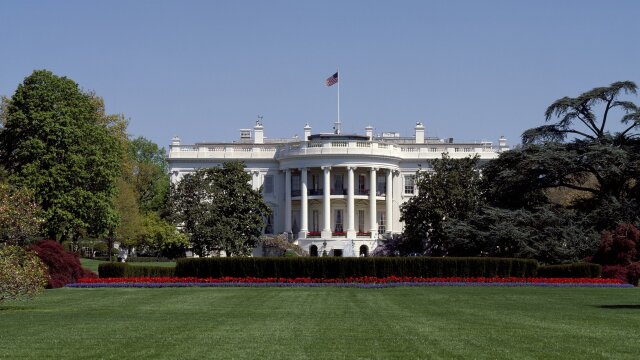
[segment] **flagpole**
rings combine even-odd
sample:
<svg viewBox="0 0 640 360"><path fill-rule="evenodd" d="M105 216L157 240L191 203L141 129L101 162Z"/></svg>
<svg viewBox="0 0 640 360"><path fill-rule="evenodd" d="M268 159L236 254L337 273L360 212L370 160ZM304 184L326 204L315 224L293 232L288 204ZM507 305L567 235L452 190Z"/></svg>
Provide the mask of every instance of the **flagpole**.
<svg viewBox="0 0 640 360"><path fill-rule="evenodd" d="M339 67L337 67L338 81L338 130L338 134L342 133L341 132L341 128L340 109L340 83L341 81L339 71Z"/></svg>

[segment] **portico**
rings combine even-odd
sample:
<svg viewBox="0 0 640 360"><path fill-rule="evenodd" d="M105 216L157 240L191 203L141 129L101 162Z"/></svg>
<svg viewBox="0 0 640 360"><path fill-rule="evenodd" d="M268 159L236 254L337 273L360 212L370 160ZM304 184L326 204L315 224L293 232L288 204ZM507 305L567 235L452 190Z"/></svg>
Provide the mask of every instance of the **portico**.
<svg viewBox="0 0 640 360"><path fill-rule="evenodd" d="M379 235L393 232L392 220L393 184L395 168L387 168L351 165L341 166L322 165L317 167L288 168L283 170L285 177L285 232L296 235L298 239L316 238L329 239L354 239L359 238L378 239Z"/></svg>

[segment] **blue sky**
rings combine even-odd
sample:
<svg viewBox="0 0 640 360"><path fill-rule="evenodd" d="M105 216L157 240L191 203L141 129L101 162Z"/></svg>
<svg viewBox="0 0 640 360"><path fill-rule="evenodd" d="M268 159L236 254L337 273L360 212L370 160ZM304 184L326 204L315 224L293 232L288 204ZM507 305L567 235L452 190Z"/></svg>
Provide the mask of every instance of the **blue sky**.
<svg viewBox="0 0 640 360"><path fill-rule="evenodd" d="M336 118L336 87L326 88L322 83L339 65L341 76L341 114L344 132L364 133L364 126L373 125L376 133L393 130L412 136L416 121L424 122L428 136L451 137L462 140L496 140L504 134L513 146L524 130L542 123L544 110L552 101L620 80L640 81L640 55L638 17L640 6L638 1L359 1L239 1L3 1L0 5L0 94L9 95L32 70L44 68L69 77L104 98L109 113L122 113L130 119L129 131L167 147L173 135L179 135L185 143L237 139L239 128L252 126L258 114L263 115L266 137L288 137L299 134L307 121L315 132L329 132Z"/></svg>

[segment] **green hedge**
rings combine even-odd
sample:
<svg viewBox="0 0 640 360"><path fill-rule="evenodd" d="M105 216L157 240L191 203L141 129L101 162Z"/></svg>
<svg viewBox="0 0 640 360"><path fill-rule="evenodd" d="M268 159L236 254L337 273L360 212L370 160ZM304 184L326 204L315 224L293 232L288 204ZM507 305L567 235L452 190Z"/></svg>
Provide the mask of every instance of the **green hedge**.
<svg viewBox="0 0 640 360"><path fill-rule="evenodd" d="M599 264L585 263L572 263L574 264L542 266L538 268L537 276L545 278L597 278L601 277L602 268Z"/></svg>
<svg viewBox="0 0 640 360"><path fill-rule="evenodd" d="M165 266L143 265L138 265L134 266L124 263L110 262L108 263L100 264L98 268L99 276L101 278L105 278L114 277L118 278L125 277L174 277L174 268Z"/></svg>
<svg viewBox="0 0 640 360"><path fill-rule="evenodd" d="M174 274L179 277L209 277L216 278L228 276L233 277L269 277L292 278L300 277L321 278L338 278L364 276L384 277L393 276L442 277L534 277L538 266L537 261L526 259L494 258L459 258L453 257L441 258L419 257L378 257L356 258L324 257L301 257L293 258L281 257L275 258L261 257L249 258L234 257L230 258L200 258L178 259Z"/></svg>

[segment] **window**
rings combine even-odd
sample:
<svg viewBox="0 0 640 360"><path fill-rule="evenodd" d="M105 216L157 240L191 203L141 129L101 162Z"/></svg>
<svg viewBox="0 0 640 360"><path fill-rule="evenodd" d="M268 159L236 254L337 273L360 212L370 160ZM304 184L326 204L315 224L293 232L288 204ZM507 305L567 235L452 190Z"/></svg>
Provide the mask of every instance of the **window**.
<svg viewBox="0 0 640 360"><path fill-rule="evenodd" d="M333 256L336 257L342 257L343 255L343 250L341 249L334 249L333 252Z"/></svg>
<svg viewBox="0 0 640 360"><path fill-rule="evenodd" d="M366 179L365 175L361 174L358 177L358 194L366 194Z"/></svg>
<svg viewBox="0 0 640 360"><path fill-rule="evenodd" d="M335 211L335 217L334 232L338 233L342 233L343 231L343 221L342 219L343 215L343 211L340 209L336 210Z"/></svg>
<svg viewBox="0 0 640 360"><path fill-rule="evenodd" d="M273 175L266 175L264 178L264 193L267 194L272 194L274 191L274 180Z"/></svg>
<svg viewBox="0 0 640 360"><path fill-rule="evenodd" d="M342 195L344 194L343 188L344 180L344 174L335 174L334 177L334 190L335 194Z"/></svg>
<svg viewBox="0 0 640 360"><path fill-rule="evenodd" d="M318 249L316 245L311 245L309 248L309 252L310 256L315 257L319 256L318 255Z"/></svg>
<svg viewBox="0 0 640 360"><path fill-rule="evenodd" d="M378 176L377 179L376 186L376 190L377 194L375 195L380 195L380 196L386 193L386 180L384 176Z"/></svg>
<svg viewBox="0 0 640 360"><path fill-rule="evenodd" d="M383 211L381 211L377 213L378 231L379 234L384 234L386 231L386 213Z"/></svg>
<svg viewBox="0 0 640 360"><path fill-rule="evenodd" d="M316 232L320 231L319 230L319 211L317 210L313 210L312 213L312 226L311 231Z"/></svg>
<svg viewBox="0 0 640 360"><path fill-rule="evenodd" d="M468 147L465 147L464 150L464 152L472 152L472 148Z"/></svg>
<svg viewBox="0 0 640 360"><path fill-rule="evenodd" d="M415 186L415 175L405 175L404 180L405 180L404 193L407 194L414 194Z"/></svg>
<svg viewBox="0 0 640 360"><path fill-rule="evenodd" d="M292 196L300 196L301 194L301 188L300 175L292 175L291 185L292 191Z"/></svg>
<svg viewBox="0 0 640 360"><path fill-rule="evenodd" d="M273 215L271 214L267 216L266 219L265 224L266 222L265 230L265 234L273 234Z"/></svg>
<svg viewBox="0 0 640 360"><path fill-rule="evenodd" d="M365 218L365 211L363 210L358 210L358 232L363 233L365 232L365 224L364 226Z"/></svg>

